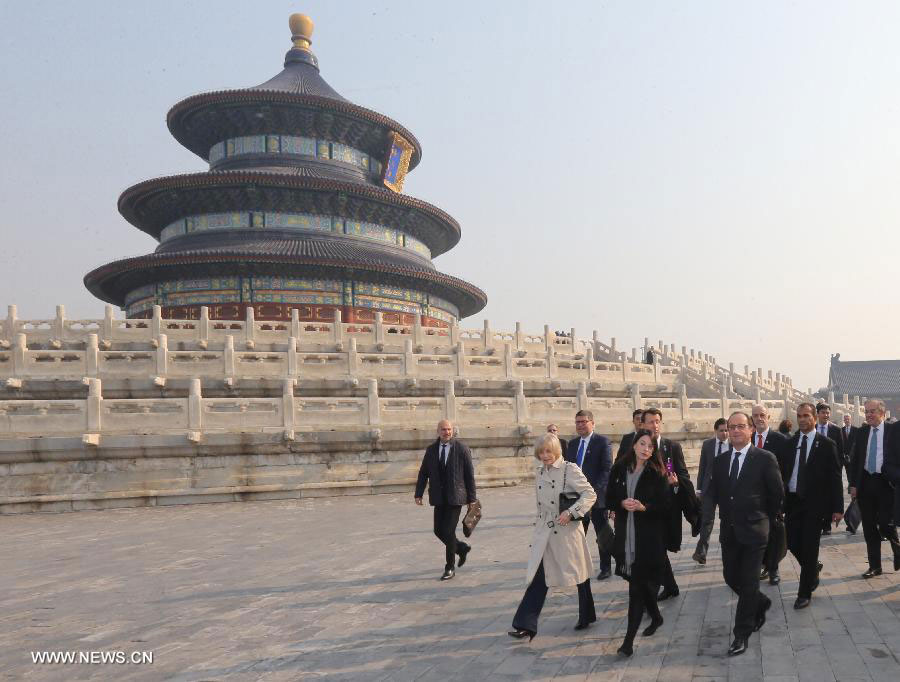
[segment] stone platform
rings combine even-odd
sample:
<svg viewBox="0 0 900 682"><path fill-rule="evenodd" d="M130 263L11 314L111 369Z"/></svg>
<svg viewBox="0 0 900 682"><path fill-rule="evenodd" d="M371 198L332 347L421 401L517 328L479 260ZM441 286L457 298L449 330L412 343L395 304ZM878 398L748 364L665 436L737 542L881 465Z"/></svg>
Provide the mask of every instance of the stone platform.
<svg viewBox="0 0 900 682"><path fill-rule="evenodd" d="M0 588L0 680L287 680L310 679L385 680L749 680L897 680L900 676L900 572L865 581L858 578L866 567L863 539L840 531L823 541L824 578L810 608L799 612L791 608L797 589L797 565L790 559L782 563L783 585L763 588L775 601L766 625L743 657L726 658L735 601L722 583L718 545L714 542L705 568L691 562L692 542L673 560L682 596L661 606L666 623L652 639L638 639L634 659L625 662L614 655L624 632L626 584L618 578L592 583L600 622L583 634L572 631L578 613L574 593L551 593L540 623L541 632L531 644L515 642L505 635L522 592L531 525L533 490L527 486L481 491L486 517L474 536L470 560L453 581L439 582L444 557L431 531L431 509L414 507L410 494L183 506L2 517L4 543ZM153 665L32 664L30 651L153 651Z"/></svg>

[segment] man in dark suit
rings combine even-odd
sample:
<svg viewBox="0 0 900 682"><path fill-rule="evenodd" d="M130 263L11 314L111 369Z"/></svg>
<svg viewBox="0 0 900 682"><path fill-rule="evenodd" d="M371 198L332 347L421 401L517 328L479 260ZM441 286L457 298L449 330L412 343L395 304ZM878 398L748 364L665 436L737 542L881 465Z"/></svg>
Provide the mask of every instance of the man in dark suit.
<svg viewBox="0 0 900 682"><path fill-rule="evenodd" d="M891 424L892 433L888 443L888 449L884 454L882 471L884 475L894 487L894 516L893 518L895 526L900 524L900 427Z"/></svg>
<svg viewBox="0 0 900 682"><path fill-rule="evenodd" d="M721 454L729 450L727 426L727 420L719 417L714 424L715 436L703 442L701 452L696 485L697 496L702 499L702 492L708 485L711 478L714 461ZM709 540L715 520L711 517L709 522L702 525L699 536L697 545L692 557L699 564L705 564Z"/></svg>
<svg viewBox="0 0 900 682"><path fill-rule="evenodd" d="M887 539L892 549L894 570L900 570L900 544L894 519L895 491L882 469L887 458L889 465L893 458L887 456L898 444L894 443L896 426L885 424L885 404L880 400L867 400L864 407L866 424L860 427L855 438L850 471L850 495L858 501L864 536L866 542L869 568L862 576L868 578L882 574L881 553L881 538Z"/></svg>
<svg viewBox="0 0 900 682"><path fill-rule="evenodd" d="M418 475L414 496L416 505L423 505L422 497L427 483L429 494L429 502L434 508L434 534L445 544L445 568L440 580L449 580L455 576L456 556L459 556L458 566L462 567L472 546L455 538L462 505L472 505L476 500L476 490L473 464L470 450L466 444L453 437L453 424L448 420L441 420L438 425L438 439L426 448Z"/></svg>
<svg viewBox="0 0 900 682"><path fill-rule="evenodd" d="M754 431L751 438L751 442L756 448L766 450L774 454L778 458L782 448L787 439L783 434L769 427L770 416L765 406L761 404L753 405L751 412ZM779 550L782 540L771 528L769 542L763 557L763 567L760 577L760 581L769 578L769 585L778 585L780 581L779 565L780 559Z"/></svg>
<svg viewBox="0 0 900 682"><path fill-rule="evenodd" d="M719 508L720 530L724 580L738 596L733 641L727 653L732 656L745 653L750 634L763 626L771 600L759 590L759 572L768 538L770 521L783 507L784 489L776 457L770 452L756 448L751 443L751 417L745 413L737 411L728 418L728 431L731 450L715 461L711 480L702 497L703 515L704 521L713 516L717 504Z"/></svg>
<svg viewBox="0 0 900 682"><path fill-rule="evenodd" d="M574 418L577 437L570 440L565 451L565 459L578 465L597 494L597 498L589 514L584 515L582 521L586 532L592 520L597 538L600 561L600 572L597 577L599 581L611 576L611 555L600 548L600 538L604 528L609 529L607 511L605 507L606 490L612 464L611 445L607 437L594 433L594 423L593 414L587 410L579 410Z"/></svg>
<svg viewBox="0 0 900 682"><path fill-rule="evenodd" d="M558 425L552 423L547 426L547 432L557 436L560 443L562 453L565 453L567 448L567 440L559 436L559 429Z"/></svg>
<svg viewBox="0 0 900 682"><path fill-rule="evenodd" d="M816 405L816 413L817 423L815 427L817 433L835 442L836 448L836 456L841 467L845 454L843 447L843 441L841 433L841 429L830 421L831 413L830 405L826 403L821 402ZM829 517L823 520L821 532L825 535L831 535L831 522Z"/></svg>
<svg viewBox="0 0 900 682"><path fill-rule="evenodd" d="M632 432L624 435L619 445L615 459L618 460L621 456L629 451L633 443L633 440L636 433L641 427L641 421L643 413L643 409L637 409L633 411L632 418L634 429Z"/></svg>
<svg viewBox="0 0 900 682"><path fill-rule="evenodd" d="M823 517L837 525L843 515L843 495L841 481L841 470L835 442L816 431L816 407L811 403L805 402L798 405L796 414L799 430L782 448L780 460L782 478L785 485L785 519L788 549L794 555L801 567L798 591L794 609L809 607L812 592L818 587L821 564L818 560Z"/></svg>
<svg viewBox="0 0 900 682"><path fill-rule="evenodd" d="M662 420L662 412L657 408L648 408L643 412L641 426L650 431L657 444L660 456L670 471L669 480L674 489L677 509L670 515L666 533L666 544L669 552L680 552L682 536L681 516L678 512L684 512L685 516L692 525L699 522L696 495L686 467L683 452L680 444L661 436ZM674 576L670 560L666 554L666 564L662 588L657 600L659 601L678 596L680 591Z"/></svg>

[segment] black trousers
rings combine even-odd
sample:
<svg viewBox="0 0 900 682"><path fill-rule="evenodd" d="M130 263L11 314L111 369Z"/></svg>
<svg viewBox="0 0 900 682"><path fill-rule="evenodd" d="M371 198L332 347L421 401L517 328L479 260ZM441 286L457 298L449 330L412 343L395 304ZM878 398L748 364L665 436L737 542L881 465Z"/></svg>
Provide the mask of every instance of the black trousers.
<svg viewBox="0 0 900 682"><path fill-rule="evenodd" d="M775 546L776 539L770 533L769 541L766 547L763 555L762 564L771 574L779 571L779 561Z"/></svg>
<svg viewBox="0 0 900 682"><path fill-rule="evenodd" d="M785 502L785 526L788 550L793 554L801 568L797 598L810 598L813 585L818 574L818 562L823 514L813 508L811 501L799 498L796 494L788 492Z"/></svg>
<svg viewBox="0 0 900 682"><path fill-rule="evenodd" d="M766 544L751 545L739 543L732 528L727 527L722 530L720 537L724 578L726 583L738 596L734 630L735 637L748 638L753 631L757 615L770 601L759 589L759 575Z"/></svg>
<svg viewBox="0 0 900 682"><path fill-rule="evenodd" d="M889 541L895 561L900 555L900 543L893 517L894 492L889 483L881 474L873 474L863 471L859 483L857 495L865 541L866 541L869 567L873 569L881 569L881 548L882 536Z"/></svg>
<svg viewBox="0 0 900 682"><path fill-rule="evenodd" d="M662 586L667 590L671 592L677 592L679 589L676 581L674 575L670 560L667 552L665 559L665 568Z"/></svg>
<svg viewBox="0 0 900 682"><path fill-rule="evenodd" d="M445 568L450 569L455 568L456 556L459 547L468 547L468 545L456 539L456 530L461 512L461 505L434 505L434 534L445 544Z"/></svg>
<svg viewBox="0 0 900 682"><path fill-rule="evenodd" d="M629 596L627 626L625 642L632 644L642 619L645 610L653 621L659 621L661 617L657 601L657 594L659 590L659 584L654 581L632 577L629 581Z"/></svg>
<svg viewBox="0 0 900 682"><path fill-rule="evenodd" d="M715 519L714 515L710 517L709 522L703 522L700 531L696 548L694 554L705 559L707 555L708 551L709 542L714 525Z"/></svg>
<svg viewBox="0 0 900 682"><path fill-rule="evenodd" d="M601 571L611 569L611 554L603 552L600 548L600 534L603 527L609 527L607 509L593 507L589 515L582 516L582 523L586 534L592 520L597 540Z"/></svg>
<svg viewBox="0 0 900 682"><path fill-rule="evenodd" d="M536 633L539 616L545 601L548 588L546 584L543 563L541 562L534 577L525 592L514 617L512 625L514 629ZM587 580L577 585L579 608L579 622L588 623L596 621L596 612L590 585L590 577Z"/></svg>

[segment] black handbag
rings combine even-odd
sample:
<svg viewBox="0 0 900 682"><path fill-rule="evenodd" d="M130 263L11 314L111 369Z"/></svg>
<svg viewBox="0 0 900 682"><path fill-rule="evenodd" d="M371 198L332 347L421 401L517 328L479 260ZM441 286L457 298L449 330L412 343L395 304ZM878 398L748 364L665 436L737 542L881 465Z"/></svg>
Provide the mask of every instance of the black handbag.
<svg viewBox="0 0 900 682"><path fill-rule="evenodd" d="M569 510L571 506L577 502L580 497L580 494L573 492L564 492L568 463L564 463L564 473L562 486L563 492L560 492L559 497L559 513L561 514L565 511Z"/></svg>
<svg viewBox="0 0 900 682"><path fill-rule="evenodd" d="M772 521L770 525L770 535L768 545L769 556L774 560L775 564L779 563L786 557L788 549L787 546L786 529L783 516L779 514Z"/></svg>
<svg viewBox="0 0 900 682"><path fill-rule="evenodd" d="M861 516L857 500L854 498L848 506L844 515L844 519L847 529L854 533L857 531L861 521Z"/></svg>

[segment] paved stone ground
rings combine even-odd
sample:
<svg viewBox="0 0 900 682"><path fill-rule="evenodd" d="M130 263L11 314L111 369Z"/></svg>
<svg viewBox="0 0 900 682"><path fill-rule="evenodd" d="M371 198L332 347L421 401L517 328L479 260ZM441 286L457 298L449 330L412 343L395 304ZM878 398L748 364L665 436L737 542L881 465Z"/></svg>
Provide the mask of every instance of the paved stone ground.
<svg viewBox="0 0 900 682"><path fill-rule="evenodd" d="M473 540L474 549L466 566L449 583L438 582L443 563L441 547L431 532L431 509L414 507L410 494L0 517L3 542L0 565L0 680L292 680L312 678L366 680L735 680L900 680L900 572L865 581L858 577L866 569L863 539L840 531L823 541L824 578L810 608L796 613L791 607L797 591L797 564L790 558L783 563L781 588L763 587L774 600L767 624L743 657L726 658L735 601L722 582L718 546L714 543L705 568L691 562L692 542L673 560L682 595L662 605L665 624L653 639L638 639L634 659L622 660L614 655L624 631L626 584L618 578L593 584L600 622L582 634L572 631L578 608L574 593L551 592L533 643L514 642L505 634L523 590L533 493L529 486L481 491L486 515ZM42 651L153 651L153 665L34 665L29 652Z"/></svg>

